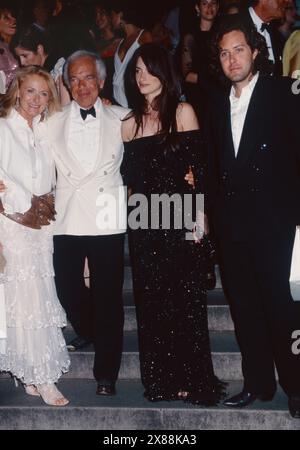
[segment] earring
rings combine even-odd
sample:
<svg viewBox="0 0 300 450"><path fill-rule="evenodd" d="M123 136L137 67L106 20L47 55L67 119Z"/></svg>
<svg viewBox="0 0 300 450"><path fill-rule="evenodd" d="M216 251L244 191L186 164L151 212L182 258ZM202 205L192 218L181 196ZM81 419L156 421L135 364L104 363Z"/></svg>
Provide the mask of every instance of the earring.
<svg viewBox="0 0 300 450"><path fill-rule="evenodd" d="M20 99L18 96L16 99L15 105L15 109L19 109L20 105Z"/></svg>
<svg viewBox="0 0 300 450"><path fill-rule="evenodd" d="M48 104L43 112L42 117L43 115L43 120L46 120L48 116L49 112L49 111Z"/></svg>

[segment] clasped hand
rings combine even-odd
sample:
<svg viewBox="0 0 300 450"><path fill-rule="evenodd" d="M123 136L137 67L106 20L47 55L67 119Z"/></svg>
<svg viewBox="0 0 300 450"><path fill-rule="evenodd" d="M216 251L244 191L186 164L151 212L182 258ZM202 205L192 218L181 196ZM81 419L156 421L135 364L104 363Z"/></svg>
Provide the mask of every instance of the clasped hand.
<svg viewBox="0 0 300 450"><path fill-rule="evenodd" d="M19 213L7 214L4 211L3 205L0 199L0 212L12 220L24 226L35 229L40 229L44 226L50 225L51 221L55 221L55 217L56 213L54 206L54 195L51 193L50 193L40 196L33 195L30 209L23 214ZM3 193L5 191L6 187L2 180L0 180L0 193Z"/></svg>

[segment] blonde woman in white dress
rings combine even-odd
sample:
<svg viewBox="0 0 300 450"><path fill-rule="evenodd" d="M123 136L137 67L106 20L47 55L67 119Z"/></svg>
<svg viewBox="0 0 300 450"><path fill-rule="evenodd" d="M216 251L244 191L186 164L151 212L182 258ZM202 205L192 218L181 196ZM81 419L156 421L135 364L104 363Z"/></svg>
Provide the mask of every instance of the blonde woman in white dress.
<svg viewBox="0 0 300 450"><path fill-rule="evenodd" d="M66 325L66 318L56 294L52 261L52 224L55 216L53 190L55 171L53 159L44 137L45 118L60 109L54 81L48 73L38 66L27 66L19 70L6 95L2 97L0 104L0 177L1 181L0 224L1 247L6 263L2 277L4 289L6 321L6 338L5 353L0 354L0 371L9 372L23 384L27 394L41 396L45 403L56 406L64 406L69 402L58 390L55 384L64 372L68 371L70 362L61 328Z"/></svg>

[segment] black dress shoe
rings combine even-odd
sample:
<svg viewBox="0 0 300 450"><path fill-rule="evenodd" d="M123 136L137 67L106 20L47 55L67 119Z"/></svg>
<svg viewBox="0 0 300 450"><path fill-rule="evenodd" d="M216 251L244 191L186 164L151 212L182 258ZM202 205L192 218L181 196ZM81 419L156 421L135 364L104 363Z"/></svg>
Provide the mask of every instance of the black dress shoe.
<svg viewBox="0 0 300 450"><path fill-rule="evenodd" d="M290 413L293 418L300 418L300 397L298 396L291 396L288 401L288 405Z"/></svg>
<svg viewBox="0 0 300 450"><path fill-rule="evenodd" d="M262 401L271 401L274 395L274 391L273 393L259 394L253 394L246 391L242 391L242 392L230 398L225 400L223 403L225 406L241 408L251 404L252 403L256 400L258 399Z"/></svg>
<svg viewBox="0 0 300 450"><path fill-rule="evenodd" d="M116 395L116 391L114 383L110 382L104 382L100 381L102 382L98 382L96 393L98 395L108 396L112 396Z"/></svg>
<svg viewBox="0 0 300 450"><path fill-rule="evenodd" d="M75 338L66 345L67 349L72 352L78 350L82 349L82 348L86 347L92 343L91 341L79 336L78 336Z"/></svg>

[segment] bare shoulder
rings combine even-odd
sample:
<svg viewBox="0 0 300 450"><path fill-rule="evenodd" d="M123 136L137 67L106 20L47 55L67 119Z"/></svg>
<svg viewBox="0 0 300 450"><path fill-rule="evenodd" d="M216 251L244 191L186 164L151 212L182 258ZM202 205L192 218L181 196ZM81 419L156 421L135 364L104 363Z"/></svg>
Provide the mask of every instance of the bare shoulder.
<svg viewBox="0 0 300 450"><path fill-rule="evenodd" d="M134 138L136 129L136 125L135 118L129 113L123 120L122 122L121 129L122 140L125 142L131 141Z"/></svg>
<svg viewBox="0 0 300 450"><path fill-rule="evenodd" d="M195 112L193 108L190 104L185 102L181 102L177 107L176 116L178 131L187 131L198 130L199 128L199 123Z"/></svg>
<svg viewBox="0 0 300 450"><path fill-rule="evenodd" d="M146 43L153 42L153 38L152 33L146 30L141 34L141 35L139 39L139 44L141 45Z"/></svg>

